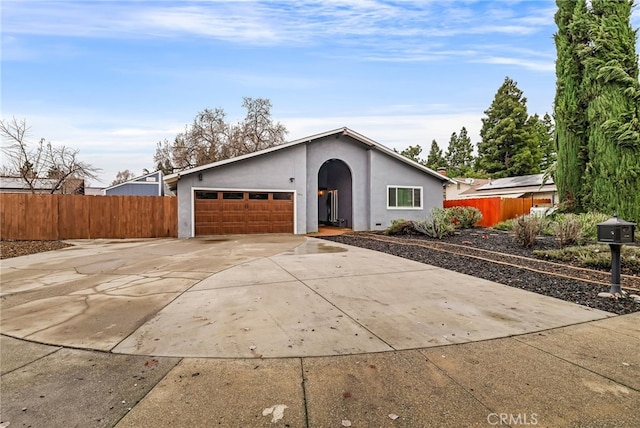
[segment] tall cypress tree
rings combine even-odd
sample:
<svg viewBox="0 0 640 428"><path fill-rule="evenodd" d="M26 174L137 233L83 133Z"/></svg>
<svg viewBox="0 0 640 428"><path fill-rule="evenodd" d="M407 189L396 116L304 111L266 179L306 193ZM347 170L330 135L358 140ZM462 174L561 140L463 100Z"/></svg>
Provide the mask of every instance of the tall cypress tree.
<svg viewBox="0 0 640 428"><path fill-rule="evenodd" d="M617 212L621 217L633 220L640 220L640 84L638 80L638 59L635 51L637 32L630 27L630 17L634 1L622 0L591 0L591 54L583 60L585 88L591 96L587 106L588 134L588 160L585 173L585 189L583 203L586 208L609 213Z"/></svg>
<svg viewBox="0 0 640 428"><path fill-rule="evenodd" d="M582 187L587 155L586 148L586 100L583 94L583 67L581 57L588 53L589 37L587 8L585 0L556 0L558 8L554 18L559 29L554 36L557 51L556 70L556 93L554 105L555 127L555 140L557 155L557 162L554 180L557 187L560 199L569 210L581 210L581 203L583 194Z"/></svg>

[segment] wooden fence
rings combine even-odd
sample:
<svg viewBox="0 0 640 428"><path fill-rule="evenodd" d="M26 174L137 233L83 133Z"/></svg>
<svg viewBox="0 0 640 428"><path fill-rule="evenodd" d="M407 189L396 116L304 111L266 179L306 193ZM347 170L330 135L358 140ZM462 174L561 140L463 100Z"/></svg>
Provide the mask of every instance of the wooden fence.
<svg viewBox="0 0 640 428"><path fill-rule="evenodd" d="M549 199L513 198L492 197L488 198L480 198L449 200L445 200L443 206L447 208L455 206L477 207L483 214L483 219L478 226L486 227L490 227L500 222L517 217L524 214L529 214L531 207L539 205L548 207L551 202Z"/></svg>
<svg viewBox="0 0 640 428"><path fill-rule="evenodd" d="M71 239L177 237L177 197L125 196L98 196L47 194L19 194L1 193L0 198L0 235L1 239L24 240L48 240Z"/></svg>

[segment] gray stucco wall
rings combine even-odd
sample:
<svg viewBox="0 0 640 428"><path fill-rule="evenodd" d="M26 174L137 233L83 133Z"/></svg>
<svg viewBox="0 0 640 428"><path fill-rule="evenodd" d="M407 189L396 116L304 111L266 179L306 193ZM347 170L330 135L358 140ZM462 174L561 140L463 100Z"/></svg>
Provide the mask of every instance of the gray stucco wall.
<svg viewBox="0 0 640 428"><path fill-rule="evenodd" d="M305 233L306 218L305 217L306 195L305 178L307 173L305 162L305 145L299 145L284 149L210 169L201 171L203 177L200 182L197 172L180 177L178 184L178 237L193 237L193 189L241 190L295 191L294 199L296 218L295 233Z"/></svg>
<svg viewBox="0 0 640 428"><path fill-rule="evenodd" d="M381 230L387 228L394 219L422 220L433 206L442 206L443 194L441 181L397 159L343 135L333 135L305 144L300 144L202 171L202 180L198 179L199 172L181 176L177 184L178 210L178 237L193 237L193 190L211 189L216 190L242 190L293 191L295 207L295 233L303 234L318 231L318 200L318 174L325 161L337 158L347 166L351 174L352 190L340 192L340 207L345 210L351 209L351 227L355 230ZM387 189L388 185L405 186L421 186L423 190L423 210L387 209Z"/></svg>
<svg viewBox="0 0 640 428"><path fill-rule="evenodd" d="M371 151L371 190L370 230L383 230L390 226L392 220L400 219L411 220L423 220L433 207L442 207L443 201L443 191L442 182L436 178L428 175L415 168L409 166L405 163L377 151ZM423 190L423 209L387 209L387 187L391 186L421 186Z"/></svg>
<svg viewBox="0 0 640 428"><path fill-rule="evenodd" d="M330 136L307 145L307 164L308 172L307 195L317 195L318 185L318 174L323 163L331 159L338 159L345 163L351 172L352 186L352 200L351 207L353 224L349 225L354 230L368 230L368 174L368 150L364 145L344 136ZM308 233L318 231L318 196L309 199L307 207L307 219L306 228ZM348 204L342 203L345 209Z"/></svg>

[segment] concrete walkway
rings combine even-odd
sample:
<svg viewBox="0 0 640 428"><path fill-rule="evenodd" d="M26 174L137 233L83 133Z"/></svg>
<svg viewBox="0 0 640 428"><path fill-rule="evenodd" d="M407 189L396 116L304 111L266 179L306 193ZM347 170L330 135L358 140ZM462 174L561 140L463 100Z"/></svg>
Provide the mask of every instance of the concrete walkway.
<svg viewBox="0 0 640 428"><path fill-rule="evenodd" d="M77 241L72 248L2 261L0 361L2 376L1 426L159 427L264 426L314 427L423 426L638 426L640 403L640 314L618 316L389 255L306 237L286 235L216 237L186 240Z"/></svg>

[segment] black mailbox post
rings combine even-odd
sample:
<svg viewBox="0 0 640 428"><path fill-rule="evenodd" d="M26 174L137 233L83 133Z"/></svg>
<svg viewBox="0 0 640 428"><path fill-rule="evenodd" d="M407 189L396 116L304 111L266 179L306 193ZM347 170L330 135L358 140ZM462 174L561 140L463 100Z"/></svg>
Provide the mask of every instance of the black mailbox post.
<svg viewBox="0 0 640 428"><path fill-rule="evenodd" d="M597 232L598 242L609 244L612 257L612 274L610 295L622 295L620 279L621 262L620 258L621 248L624 243L632 243L636 241L634 236L636 223L634 223L619 219L616 214L612 218L597 225Z"/></svg>

